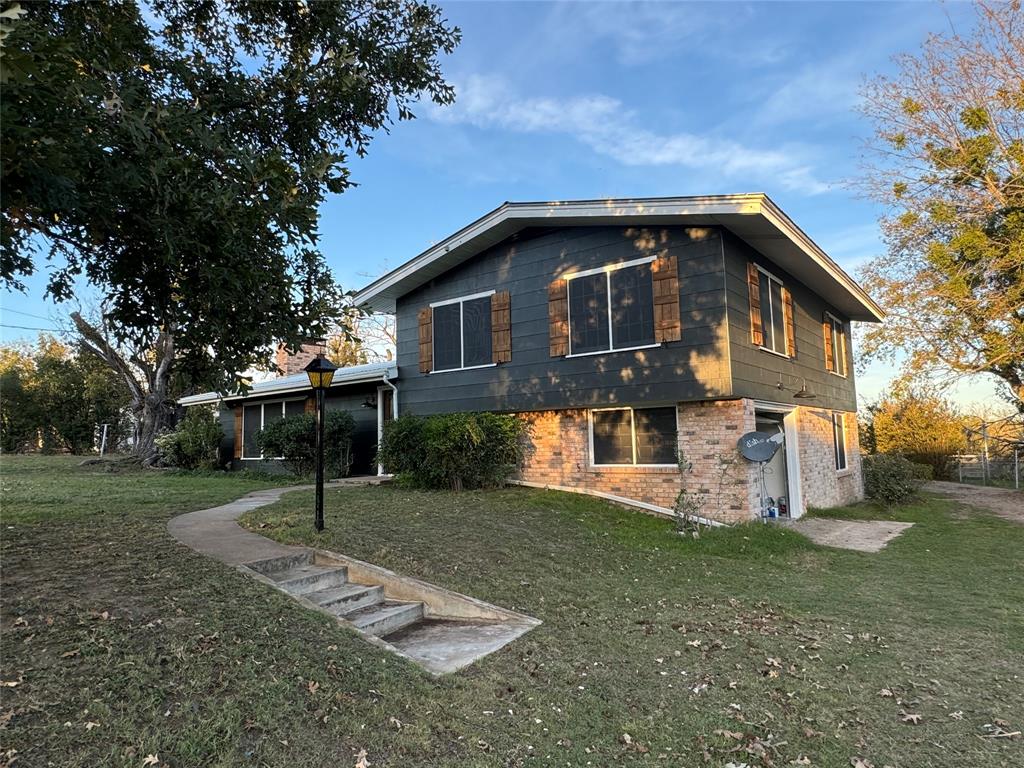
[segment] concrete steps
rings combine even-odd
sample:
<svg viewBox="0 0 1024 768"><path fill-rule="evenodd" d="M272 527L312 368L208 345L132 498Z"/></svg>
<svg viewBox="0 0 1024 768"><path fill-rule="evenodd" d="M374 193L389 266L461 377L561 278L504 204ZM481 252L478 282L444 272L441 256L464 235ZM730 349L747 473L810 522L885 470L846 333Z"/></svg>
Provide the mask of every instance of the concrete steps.
<svg viewBox="0 0 1024 768"><path fill-rule="evenodd" d="M297 556L283 557L248 564L249 568L258 572L272 581L281 590L309 601L352 624L364 632L379 637L407 628L424 619L425 611L423 602L387 600L383 586L352 583L348 581L348 569L344 566L316 564L311 554Z"/></svg>

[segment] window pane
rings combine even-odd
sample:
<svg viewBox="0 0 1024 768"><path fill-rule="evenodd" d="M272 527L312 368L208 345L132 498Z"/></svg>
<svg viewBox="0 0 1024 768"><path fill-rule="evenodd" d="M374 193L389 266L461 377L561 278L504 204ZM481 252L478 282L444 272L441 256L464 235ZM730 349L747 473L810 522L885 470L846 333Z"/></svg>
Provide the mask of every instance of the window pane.
<svg viewBox="0 0 1024 768"><path fill-rule="evenodd" d="M612 324L613 348L619 348L637 346L654 343L653 300L653 287L649 263L635 266L613 271L610 275L612 296Z"/></svg>
<svg viewBox="0 0 1024 768"><path fill-rule="evenodd" d="M569 280L569 297L571 352L575 354L608 349L608 311L607 278L606 274L601 273Z"/></svg>
<svg viewBox="0 0 1024 768"><path fill-rule="evenodd" d="M490 296L463 302L463 330L464 358L463 363L464 367L492 364L491 303Z"/></svg>
<svg viewBox="0 0 1024 768"><path fill-rule="evenodd" d="M832 332L834 363L835 372L841 375L845 375L845 338L844 329L842 323L832 320Z"/></svg>
<svg viewBox="0 0 1024 768"><path fill-rule="evenodd" d="M243 406L243 443L242 458L260 458L260 452L256 442L256 435L261 431L261 404Z"/></svg>
<svg viewBox="0 0 1024 768"><path fill-rule="evenodd" d="M771 305L770 280L765 273L759 271L760 312L764 338L764 346L770 349L774 349L773 338L773 331Z"/></svg>
<svg viewBox="0 0 1024 768"><path fill-rule="evenodd" d="M461 367L460 322L460 303L456 303L434 307L433 312L433 364L434 370L446 370Z"/></svg>
<svg viewBox="0 0 1024 768"><path fill-rule="evenodd" d="M264 428L275 422L280 421L283 417L282 410L283 404L281 401L264 403L263 424Z"/></svg>
<svg viewBox="0 0 1024 768"><path fill-rule="evenodd" d="M295 400L291 401L287 401L285 406L286 410L286 416L289 417L305 413L305 400Z"/></svg>
<svg viewBox="0 0 1024 768"><path fill-rule="evenodd" d="M772 310L773 344L771 347L774 351L785 354L786 350L785 339L784 317L781 294L782 285L774 280L770 280L770 291Z"/></svg>
<svg viewBox="0 0 1024 768"><path fill-rule="evenodd" d="M835 458L837 471L846 469L846 458L844 420L844 414L833 414Z"/></svg>
<svg viewBox="0 0 1024 768"><path fill-rule="evenodd" d="M592 412L594 454L593 459L595 464L633 464L631 421L631 412L627 409L623 410L597 411Z"/></svg>
<svg viewBox="0 0 1024 768"><path fill-rule="evenodd" d="M633 411L637 445L637 464L674 464L676 460L676 451L677 441L675 408L669 407L637 410Z"/></svg>

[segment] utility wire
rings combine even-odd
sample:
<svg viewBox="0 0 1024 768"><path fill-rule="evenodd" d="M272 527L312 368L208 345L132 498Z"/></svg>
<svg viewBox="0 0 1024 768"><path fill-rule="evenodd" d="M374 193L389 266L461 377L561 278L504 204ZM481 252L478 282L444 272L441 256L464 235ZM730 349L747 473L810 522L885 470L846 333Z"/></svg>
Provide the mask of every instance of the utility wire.
<svg viewBox="0 0 1024 768"><path fill-rule="evenodd" d="M0 323L0 327L13 329L26 330L46 331L60 333L62 329L52 328L35 327L16 325L6 324Z"/></svg>
<svg viewBox="0 0 1024 768"><path fill-rule="evenodd" d="M26 316L38 319L48 320L49 322L52 318L15 309L3 307L0 307L0 314L8 312Z"/></svg>

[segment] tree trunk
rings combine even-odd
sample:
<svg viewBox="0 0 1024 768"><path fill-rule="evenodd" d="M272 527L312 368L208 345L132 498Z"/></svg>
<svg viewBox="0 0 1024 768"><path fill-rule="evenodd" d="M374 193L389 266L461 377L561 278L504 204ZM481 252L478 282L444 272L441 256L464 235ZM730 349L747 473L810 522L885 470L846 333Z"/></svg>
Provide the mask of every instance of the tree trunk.
<svg viewBox="0 0 1024 768"><path fill-rule="evenodd" d="M154 438L173 423L175 404L168 394L175 351L173 334L168 331L161 331L153 348L131 352L116 347L102 330L91 325L76 312L71 317L81 337L82 346L118 373L126 383L132 398L130 406L134 424L134 437L132 453L144 466L152 466L159 458Z"/></svg>

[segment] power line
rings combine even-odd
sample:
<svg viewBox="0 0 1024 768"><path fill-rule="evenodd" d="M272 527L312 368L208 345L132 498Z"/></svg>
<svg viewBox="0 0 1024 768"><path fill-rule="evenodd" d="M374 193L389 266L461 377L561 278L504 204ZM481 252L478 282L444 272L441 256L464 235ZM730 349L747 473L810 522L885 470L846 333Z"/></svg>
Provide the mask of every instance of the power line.
<svg viewBox="0 0 1024 768"><path fill-rule="evenodd" d="M26 316L38 319L48 320L49 322L52 318L31 313L15 309L8 308L4 307L5 308L0 308L0 314L8 312Z"/></svg>
<svg viewBox="0 0 1024 768"><path fill-rule="evenodd" d="M46 331L59 333L63 330L55 328L34 327L17 325L6 324L0 323L0 327L14 329L25 330Z"/></svg>

